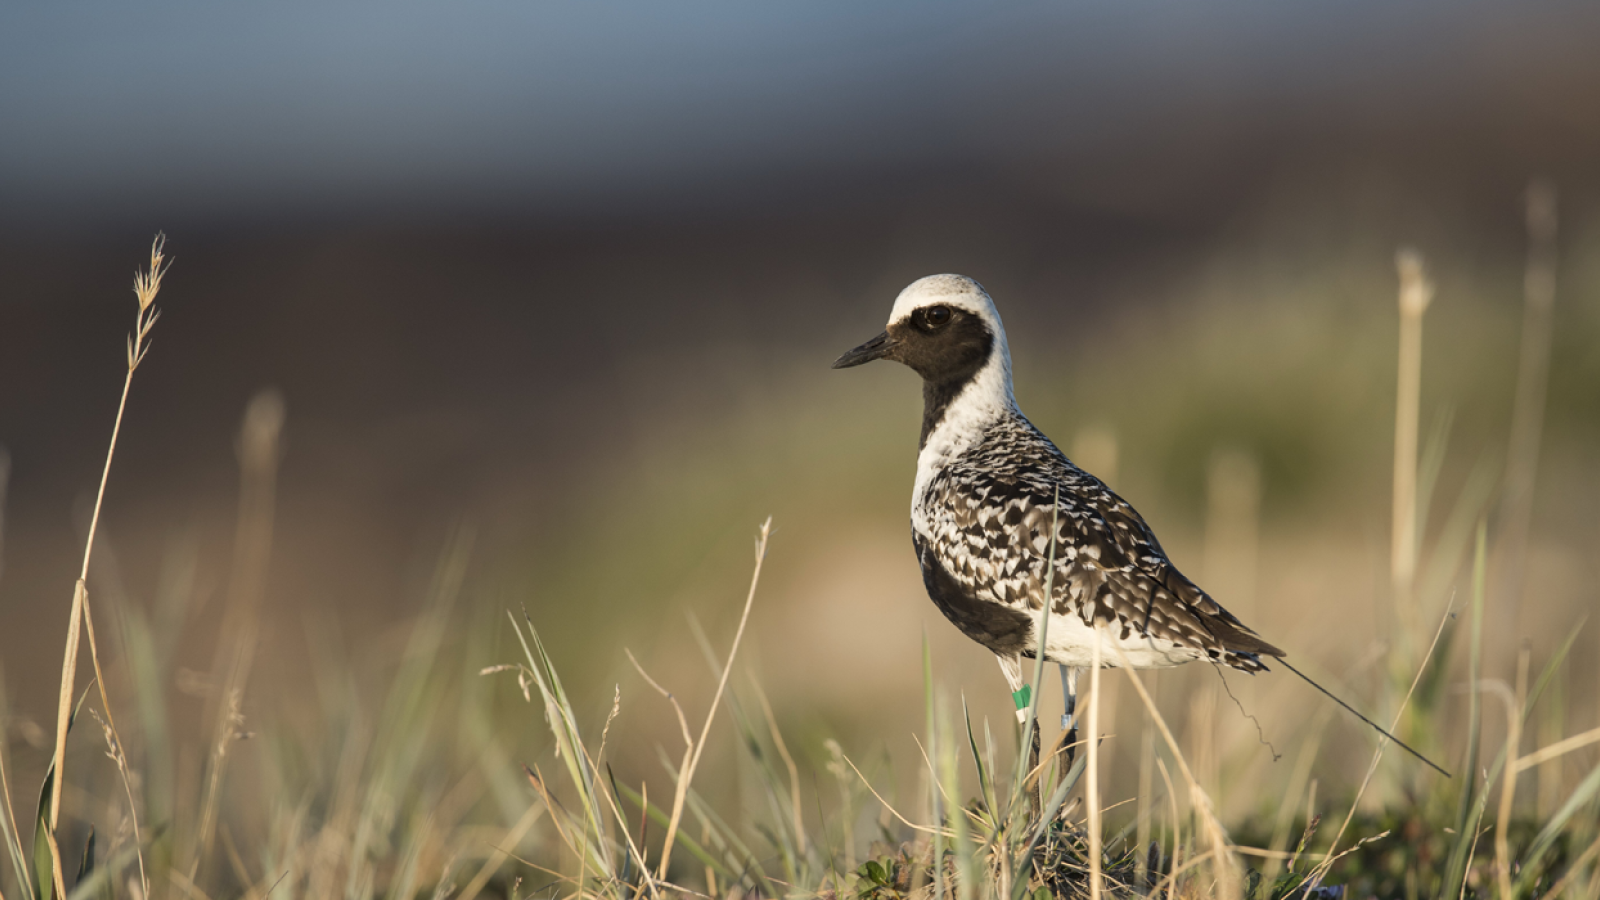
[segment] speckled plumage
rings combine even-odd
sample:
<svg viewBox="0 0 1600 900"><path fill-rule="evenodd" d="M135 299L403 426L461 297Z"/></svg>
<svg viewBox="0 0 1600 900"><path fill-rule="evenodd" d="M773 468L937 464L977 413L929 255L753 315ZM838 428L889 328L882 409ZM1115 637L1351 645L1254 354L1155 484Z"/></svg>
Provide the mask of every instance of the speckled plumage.
<svg viewBox="0 0 1600 900"><path fill-rule="evenodd" d="M939 466L919 489L912 507L913 540L930 592L941 609L963 631L998 654L1036 655L1048 581L1052 619L1046 633L1046 660L1079 668L1090 664L1092 634L1115 642L1121 656L1107 642L1101 652L1105 665L1117 665L1124 656L1136 667L1164 666L1206 658L1247 671L1262 670L1259 655L1277 653L1174 567L1138 512L1096 478L1075 466L1014 407L976 432L970 444ZM1054 577L1050 577L1052 522L1055 526Z"/></svg>
<svg viewBox="0 0 1600 900"><path fill-rule="evenodd" d="M916 281L898 296L885 333L840 358L838 368L886 357L906 364L924 378L925 413L911 508L913 542L931 599L960 630L998 655L1009 680L1016 681L1016 659L1038 654L1040 633L1046 633L1045 659L1073 669L1090 665L1097 641L1103 666L1162 667L1204 658L1248 672L1264 670L1261 656L1282 656L1175 568L1140 514L1098 479L1077 467L1021 414L1012 392L1010 356L1004 328L990 298L980 285L964 276L940 275ZM1054 573L1050 572L1052 522L1055 526Z"/></svg>

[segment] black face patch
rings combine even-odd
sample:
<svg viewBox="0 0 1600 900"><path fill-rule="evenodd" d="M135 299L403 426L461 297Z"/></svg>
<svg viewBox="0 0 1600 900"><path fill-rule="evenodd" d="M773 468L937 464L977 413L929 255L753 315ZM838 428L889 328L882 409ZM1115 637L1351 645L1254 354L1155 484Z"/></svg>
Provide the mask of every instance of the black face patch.
<svg viewBox="0 0 1600 900"><path fill-rule="evenodd" d="M895 346L889 357L906 365L928 382L939 384L969 381L988 359L993 343L993 336L980 317L942 304L918 309L905 319L890 326L888 332Z"/></svg>
<svg viewBox="0 0 1600 900"><path fill-rule="evenodd" d="M925 410L919 446L925 443L930 433L937 427L949 405L987 362L993 349L994 336L978 316L957 308L941 305L930 305L916 310L905 319L890 326L887 333L893 342L893 350L885 357L905 364L924 379Z"/></svg>

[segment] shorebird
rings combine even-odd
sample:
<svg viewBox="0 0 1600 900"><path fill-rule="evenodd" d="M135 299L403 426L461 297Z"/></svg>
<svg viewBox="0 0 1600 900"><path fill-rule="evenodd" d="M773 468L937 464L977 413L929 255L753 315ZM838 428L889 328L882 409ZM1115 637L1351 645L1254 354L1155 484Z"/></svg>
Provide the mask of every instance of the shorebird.
<svg viewBox="0 0 1600 900"><path fill-rule="evenodd" d="M923 379L924 410L911 506L912 540L928 595L959 631L995 653L1022 721L1032 700L1021 661L1042 657L1060 668L1065 709L1061 720L1069 759L1076 732L1077 675L1098 656L1103 667L1161 668L1201 660L1251 673L1268 670L1264 660L1284 656L1177 569L1139 512L1097 478L1074 464L1022 414L1014 397L1010 355L1001 319L984 287L968 277L946 274L919 279L898 295L884 332L837 358L832 367L846 368L885 358L908 366ZM1331 694L1327 695L1388 737L1393 737ZM1035 731L1032 759L1036 768L1038 747Z"/></svg>

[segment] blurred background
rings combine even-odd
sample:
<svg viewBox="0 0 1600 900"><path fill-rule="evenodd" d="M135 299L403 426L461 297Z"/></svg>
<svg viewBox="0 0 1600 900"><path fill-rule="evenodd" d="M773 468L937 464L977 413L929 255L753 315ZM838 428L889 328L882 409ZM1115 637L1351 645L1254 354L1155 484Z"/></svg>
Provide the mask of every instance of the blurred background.
<svg viewBox="0 0 1600 900"><path fill-rule="evenodd" d="M829 737L914 795L925 634L939 687L1006 732L1010 705L990 656L946 624L924 595L906 531L921 400L914 375L891 366L829 372L834 356L880 330L897 290L923 274L960 271L985 283L1006 318L1023 409L1077 461L1102 475L1145 514L1179 566L1308 669L1387 716L1378 682L1466 601L1465 547L1480 516L1491 524L1490 660L1506 678L1520 640L1545 655L1596 607L1600 524L1600 9L1574 4L803 4L91 4L0 9L0 439L9 460L0 551L0 638L16 784L32 785L46 762L69 600L116 403L135 305L127 287L159 230L173 259L149 358L134 380L88 584L98 617L151 622L163 649L150 681L178 736L170 766L195 768L240 555L240 423L253 396L284 412L266 497L272 537L258 586L259 644L241 710L250 729L301 734L302 755L349 724L332 696L382 697L428 600L440 554L465 564L443 631L464 693L491 712L486 735L434 723L449 745L495 743L498 765L549 757L548 736L510 679L469 675L518 656L504 612L525 609L596 728L620 688L623 780L659 779L658 745L679 752L672 711L631 669L624 647L699 716L715 683L694 632L725 652L745 593L756 526L771 514L776 531L734 685L760 684L804 765L822 770ZM1395 252L1417 248L1437 288L1425 325L1420 417L1426 482L1416 597L1398 616L1390 554L1397 332ZM1160 674L1160 698L1221 784L1288 780L1208 668ZM1537 177L1558 192L1554 294L1532 455L1511 439L1525 340L1526 190ZM1285 674L1228 680L1279 752L1292 752L1322 702ZM1556 732L1600 725L1600 636L1579 634ZM1317 770L1325 785L1360 780L1370 736L1337 718ZM1115 676L1110 727L1134 754L1141 713ZM1271 799L1234 791L1223 808L1240 817ZM1137 766L1113 767L1114 799L1130 796ZM260 741L235 751L237 771L254 772Z"/></svg>

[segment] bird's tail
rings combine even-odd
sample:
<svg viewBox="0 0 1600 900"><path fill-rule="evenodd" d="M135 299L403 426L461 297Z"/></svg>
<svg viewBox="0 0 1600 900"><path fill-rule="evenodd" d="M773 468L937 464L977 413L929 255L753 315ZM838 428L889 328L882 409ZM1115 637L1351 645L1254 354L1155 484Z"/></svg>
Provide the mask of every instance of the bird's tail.
<svg viewBox="0 0 1600 900"><path fill-rule="evenodd" d="M1379 733L1422 762L1448 778L1452 777L1450 773L1392 734L1372 721L1354 708L1281 658L1277 662Z"/></svg>

